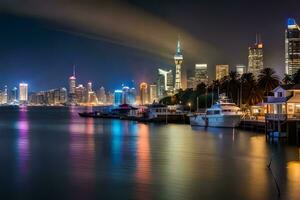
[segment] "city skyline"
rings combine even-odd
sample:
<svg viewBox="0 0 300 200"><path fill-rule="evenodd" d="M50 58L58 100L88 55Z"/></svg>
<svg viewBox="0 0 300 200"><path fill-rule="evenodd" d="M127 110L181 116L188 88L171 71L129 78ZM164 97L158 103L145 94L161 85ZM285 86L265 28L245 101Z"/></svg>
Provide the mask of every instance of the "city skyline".
<svg viewBox="0 0 300 200"><path fill-rule="evenodd" d="M189 12L194 13L196 8L200 8L200 4L186 5L183 9L181 1L176 1L172 4L173 10L166 12L167 3L161 3L157 6L153 6L146 2L140 3L133 1L126 3L125 9L120 15L128 14L128 10L135 8L139 11L127 16L133 19L137 16L144 16L146 25L153 20L164 30L150 30L149 34L135 33L139 36L146 36L139 41L131 40L135 31L124 29L127 35L113 33L112 38L102 31L77 30L77 28L65 23L58 23L53 19L58 13L48 16L41 15L33 16L29 13L8 3L1 3L2 13L0 23L4 30L1 34L2 42L0 63L1 67L0 73L8 74L7 79L0 79L0 85L14 86L21 81L26 81L36 91L59 87L68 83L62 78L69 74L70 68L74 63L78 67L77 71L81 76L78 82L83 83L91 80L96 84L105 85L110 91L129 80L152 82L154 78L157 66L168 67L174 65L173 57L177 39L179 34L181 39L185 58L183 65L187 70L193 70L195 63L207 63L209 76L214 77L214 65L222 63L226 63L232 68L238 64L247 64L247 49L255 40L255 33L261 33L265 47L264 52L265 66L274 68L280 73L284 73L284 37L286 22L289 17L294 17L297 22L300 18L294 7L295 1L289 1L284 3L273 3L271 8L281 10L272 20L265 14L259 13L252 20L245 16L233 23L220 17L227 13L230 18L236 18L235 14L230 14L232 9L239 8L244 9L248 2L238 3L232 8L222 2L217 8L218 12L206 20L202 19L202 15L211 16L205 12L195 15L195 19L189 18ZM234 29L238 32L243 30L245 23L247 33L238 35L234 32L227 30ZM217 23L221 28L219 34L213 31L218 20L224 24ZM191 41L196 44L202 46L201 51L191 45ZM173 13L180 9L180 15L186 19L184 22L178 18L179 13ZM203 2L202 7L212 7L211 3ZM261 7L265 8L270 5L261 1ZM114 5L107 5L111 9L116 9ZM166 26L166 22L171 23L172 27ZM61 5L58 3L53 3L53 7ZM153 36L152 31L158 32ZM100 9L98 3L95 8ZM103 23L99 18L99 25ZM215 37L221 33L222 37ZM149 45L153 40L157 42ZM42 76L33 76L38 73ZM163 12L166 17L161 17ZM29 2L28 10L31 10ZM114 75L108 77L108 73ZM67 16L63 15L62 20ZM197 27L194 26L197 20ZM281 5L285 5L284 10ZM161 41L161 45L156 43ZM268 26L264 26L267 22Z"/></svg>

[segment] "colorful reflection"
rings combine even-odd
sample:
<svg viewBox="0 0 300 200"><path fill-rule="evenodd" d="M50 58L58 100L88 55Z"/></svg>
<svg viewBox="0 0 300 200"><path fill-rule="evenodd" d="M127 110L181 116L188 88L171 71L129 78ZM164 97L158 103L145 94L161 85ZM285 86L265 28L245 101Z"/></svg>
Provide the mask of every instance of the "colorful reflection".
<svg viewBox="0 0 300 200"><path fill-rule="evenodd" d="M292 161L287 163L287 180L288 178L287 185L287 192L286 192L288 199L300 199L300 192L299 188L300 184L300 161Z"/></svg>
<svg viewBox="0 0 300 200"><path fill-rule="evenodd" d="M29 161L29 140L28 136L29 128L29 124L27 116L27 107L20 107L19 114L19 118L17 122L16 127L18 131L17 142L18 162L18 166L21 177L23 177L27 175L29 166L28 159Z"/></svg>
<svg viewBox="0 0 300 200"><path fill-rule="evenodd" d="M124 130L123 129L122 124L120 120L112 120L111 132L112 134L112 159L115 165L116 164L120 164L121 160L121 159L122 151L121 153L122 148L122 144L123 140L122 135Z"/></svg>
<svg viewBox="0 0 300 200"><path fill-rule="evenodd" d="M80 120L77 115L70 115L70 125L69 129L70 139L70 183L73 189L74 187L74 192L71 193L72 199L89 199L94 197L95 185L96 178L95 161L95 140L94 136L95 132L94 124L94 120L95 119L91 118Z"/></svg>
<svg viewBox="0 0 300 200"><path fill-rule="evenodd" d="M149 141L149 126L144 124L140 124L138 128L139 128L138 138L137 143L137 150L136 155L137 153L136 174L135 178L136 177L137 186L138 194L137 192L138 198L139 199L151 199L149 195L150 187L149 189L149 184L151 181L151 159L150 150L151 152Z"/></svg>

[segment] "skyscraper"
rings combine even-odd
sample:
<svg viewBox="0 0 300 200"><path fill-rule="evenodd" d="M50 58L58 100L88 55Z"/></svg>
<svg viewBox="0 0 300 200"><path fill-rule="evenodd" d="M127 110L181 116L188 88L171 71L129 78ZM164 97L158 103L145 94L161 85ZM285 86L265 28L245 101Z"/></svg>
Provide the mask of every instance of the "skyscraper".
<svg viewBox="0 0 300 200"><path fill-rule="evenodd" d="M140 84L140 102L141 100L140 104L143 105L147 104L149 103L148 98L148 87L147 83L143 82Z"/></svg>
<svg viewBox="0 0 300 200"><path fill-rule="evenodd" d="M187 88L192 89L190 88L195 89L197 85L195 79L195 77L189 77L187 81Z"/></svg>
<svg viewBox="0 0 300 200"><path fill-rule="evenodd" d="M114 105L121 105L122 103L122 92L124 91L120 90L115 90L114 93Z"/></svg>
<svg viewBox="0 0 300 200"><path fill-rule="evenodd" d="M2 104L7 104L8 102L8 93L7 86L5 85L2 95Z"/></svg>
<svg viewBox="0 0 300 200"><path fill-rule="evenodd" d="M70 78L69 76L69 93L71 94L75 94L76 82L75 65L74 67L73 65L73 74Z"/></svg>
<svg viewBox="0 0 300 200"><path fill-rule="evenodd" d="M207 64L196 64L195 67L195 79L196 85L202 82L206 84L207 84L208 80Z"/></svg>
<svg viewBox="0 0 300 200"><path fill-rule="evenodd" d="M181 47L180 40L178 40L177 45L176 52L174 56L175 66L175 87L174 85L175 90L178 90L182 88L182 65L181 67L183 60L183 56L181 51Z"/></svg>
<svg viewBox="0 0 300 200"><path fill-rule="evenodd" d="M99 102L103 104L106 103L106 98L105 89L102 85L98 91L97 90L97 95Z"/></svg>
<svg viewBox="0 0 300 200"><path fill-rule="evenodd" d="M256 43L253 45L249 47L248 52L248 72L253 74L255 78L256 77L257 77L262 69L263 69L263 44L261 41L259 36L257 36L256 39Z"/></svg>
<svg viewBox="0 0 300 200"><path fill-rule="evenodd" d="M236 73L241 77L245 72L246 74L246 66L244 65L237 65L236 68Z"/></svg>
<svg viewBox="0 0 300 200"><path fill-rule="evenodd" d="M173 75L172 70L164 70L159 68L158 71L157 85L157 89L158 97L160 98L168 94L174 93L173 92Z"/></svg>
<svg viewBox="0 0 300 200"><path fill-rule="evenodd" d="M26 103L28 100L28 84L26 83L20 83L19 86L19 102L22 103Z"/></svg>
<svg viewBox="0 0 300 200"><path fill-rule="evenodd" d="M157 86L156 84L152 84L150 85L149 86L149 103L152 103L157 101Z"/></svg>
<svg viewBox="0 0 300 200"><path fill-rule="evenodd" d="M228 75L229 75L229 65L216 65L216 80L219 80Z"/></svg>
<svg viewBox="0 0 300 200"><path fill-rule="evenodd" d="M285 70L286 74L292 75L297 72L300 68L300 29L298 25L296 23L294 19L290 18L288 19L287 28L285 34Z"/></svg>
<svg viewBox="0 0 300 200"><path fill-rule="evenodd" d="M75 88L75 94L77 102L78 103L83 103L85 100L85 87L81 84L79 84L78 87Z"/></svg>

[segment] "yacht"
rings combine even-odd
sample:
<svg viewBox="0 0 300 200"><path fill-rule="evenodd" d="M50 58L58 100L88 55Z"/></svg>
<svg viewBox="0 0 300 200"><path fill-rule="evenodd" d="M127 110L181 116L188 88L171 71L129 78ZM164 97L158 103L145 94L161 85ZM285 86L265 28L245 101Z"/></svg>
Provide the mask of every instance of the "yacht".
<svg viewBox="0 0 300 200"><path fill-rule="evenodd" d="M211 108L206 109L206 113L197 113L190 115L190 124L193 126L214 127L220 127L233 128L239 126L241 120L242 114L242 113L239 107L235 104L229 101L229 100L226 96L222 96L218 99L220 100L214 104Z"/></svg>

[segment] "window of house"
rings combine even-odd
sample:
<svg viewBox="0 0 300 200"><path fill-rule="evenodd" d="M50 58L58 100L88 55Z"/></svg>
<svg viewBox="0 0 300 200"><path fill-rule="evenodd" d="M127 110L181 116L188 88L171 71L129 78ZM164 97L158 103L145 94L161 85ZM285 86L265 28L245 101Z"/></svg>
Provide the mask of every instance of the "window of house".
<svg viewBox="0 0 300 200"><path fill-rule="evenodd" d="M281 92L277 92L277 97L283 97L283 93Z"/></svg>

